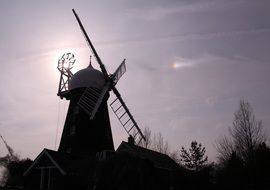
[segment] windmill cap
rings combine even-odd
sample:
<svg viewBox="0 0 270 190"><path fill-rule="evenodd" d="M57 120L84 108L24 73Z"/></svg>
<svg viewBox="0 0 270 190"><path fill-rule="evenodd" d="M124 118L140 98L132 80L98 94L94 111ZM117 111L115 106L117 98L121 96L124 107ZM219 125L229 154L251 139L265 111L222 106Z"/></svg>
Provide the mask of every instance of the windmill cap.
<svg viewBox="0 0 270 190"><path fill-rule="evenodd" d="M104 85L105 81L103 74L98 70L94 69L91 64L88 67L77 72L72 76L70 81L69 84L69 90L72 90L78 88L88 87L92 87L102 89Z"/></svg>

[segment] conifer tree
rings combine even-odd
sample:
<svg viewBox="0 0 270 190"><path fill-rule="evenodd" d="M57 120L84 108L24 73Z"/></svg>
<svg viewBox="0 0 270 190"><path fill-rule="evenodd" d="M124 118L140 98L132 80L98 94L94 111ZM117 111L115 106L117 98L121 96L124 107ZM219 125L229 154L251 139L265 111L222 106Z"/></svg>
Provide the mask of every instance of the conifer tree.
<svg viewBox="0 0 270 190"><path fill-rule="evenodd" d="M205 147L202 147L201 143L198 144L196 141L192 141L191 144L191 148L188 149L190 150L187 150L183 147L181 148L180 159L184 166L188 168L193 170L198 171L203 168L203 167L206 163L208 161L208 157L206 156L205 155Z"/></svg>

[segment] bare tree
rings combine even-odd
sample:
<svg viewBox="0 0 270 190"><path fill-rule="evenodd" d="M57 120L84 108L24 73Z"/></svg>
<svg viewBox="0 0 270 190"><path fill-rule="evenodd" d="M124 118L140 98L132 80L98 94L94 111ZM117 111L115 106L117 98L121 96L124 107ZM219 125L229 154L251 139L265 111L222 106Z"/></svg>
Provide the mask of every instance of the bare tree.
<svg viewBox="0 0 270 190"><path fill-rule="evenodd" d="M168 154L169 152L169 148L168 143L166 140L165 142L161 133L157 133L159 134L154 134L153 143L152 149L156 151L164 154Z"/></svg>
<svg viewBox="0 0 270 190"><path fill-rule="evenodd" d="M152 139L151 133L151 129L150 131L149 127L145 127L143 131L144 137L145 137L145 141L143 140L142 139L138 145L145 148L150 148L152 144L152 140L151 137Z"/></svg>
<svg viewBox="0 0 270 190"><path fill-rule="evenodd" d="M229 138L225 137L218 142L216 148L219 154L220 161L226 161L234 151L245 163L253 159L255 150L260 144L264 142L266 138L263 131L263 126L261 121L257 121L253 112L252 108L248 102L242 99L240 102L239 108L234 114L233 125L229 130L231 137L231 141Z"/></svg>
<svg viewBox="0 0 270 190"><path fill-rule="evenodd" d="M168 142L164 140L162 135L163 134L159 133L152 135L152 131L148 128L150 127L145 127L143 131L143 133L145 137L145 141L143 141L143 140L138 143L139 146L153 150L161 153L166 154L172 158L172 159L178 163L179 161L178 155L179 155L178 151L169 152L169 147Z"/></svg>
<svg viewBox="0 0 270 190"><path fill-rule="evenodd" d="M224 163L228 160L229 160L233 152L234 152L234 148L232 140L225 136L223 136L215 145L215 147L218 153L218 161L219 159L220 163Z"/></svg>
<svg viewBox="0 0 270 190"><path fill-rule="evenodd" d="M236 152L244 161L248 161L249 159L253 159L254 151L259 145L260 144L266 140L265 136L263 132L263 128L262 121L257 121L253 112L252 108L248 102L244 100L241 100L239 109L234 113L233 127L230 129L230 133L233 138L235 148Z"/></svg>
<svg viewBox="0 0 270 190"><path fill-rule="evenodd" d="M174 160L177 164L181 164L180 161L179 155L179 151L177 150L173 151L169 153L170 158Z"/></svg>

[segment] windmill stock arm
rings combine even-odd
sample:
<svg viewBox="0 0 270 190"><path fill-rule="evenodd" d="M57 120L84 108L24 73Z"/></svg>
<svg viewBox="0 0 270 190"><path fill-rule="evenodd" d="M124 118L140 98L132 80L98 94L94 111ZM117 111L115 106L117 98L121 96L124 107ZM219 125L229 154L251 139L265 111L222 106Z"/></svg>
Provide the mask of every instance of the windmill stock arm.
<svg viewBox="0 0 270 190"><path fill-rule="evenodd" d="M92 51L97 61L100 66L102 73L105 75L105 79L108 80L109 78L109 76L105 68L105 67L97 53L92 43L83 26L80 20L80 19L74 9L72 9L73 12L80 27L87 42L90 47L90 48Z"/></svg>
<svg viewBox="0 0 270 190"><path fill-rule="evenodd" d="M92 43L83 26L80 20L80 19L74 9L72 9L73 12L80 27L87 42L95 57L97 61L100 66L101 70L108 85L108 86L104 88L104 93L112 89L125 111L121 116L117 116L121 123L126 130L125 126L130 120L132 123L132 125L130 129L125 131L127 131L131 136L130 132L133 128L137 130L135 136L134 134L134 138L139 134L141 138L140 139L146 140L143 134L137 124L126 105L121 97L120 93L118 91L114 86L123 74L126 72L125 59L124 60L117 69L115 73L114 74L109 76L104 65L101 60L96 51ZM100 103L103 98L103 95L101 95L98 100L90 117L91 118L93 118L97 109L98 109ZM127 120L124 124L121 119L126 113L129 117L128 122ZM87 96L84 97L87 99Z"/></svg>
<svg viewBox="0 0 270 190"><path fill-rule="evenodd" d="M130 112L126 105L117 89L113 86L112 89L116 96L119 100L125 110L130 118L134 124L136 128L138 131L138 132L141 136L144 141L145 139L145 138L142 132L138 126L138 125Z"/></svg>

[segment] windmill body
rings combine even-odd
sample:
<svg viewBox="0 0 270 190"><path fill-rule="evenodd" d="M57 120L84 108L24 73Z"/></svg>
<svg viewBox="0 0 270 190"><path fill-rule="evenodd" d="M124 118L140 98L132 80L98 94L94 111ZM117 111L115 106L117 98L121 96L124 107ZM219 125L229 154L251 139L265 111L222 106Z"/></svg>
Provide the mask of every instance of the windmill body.
<svg viewBox="0 0 270 190"><path fill-rule="evenodd" d="M86 89L90 89L93 91L100 91L103 87L105 83L105 80L101 72L93 68L90 63L88 67L79 71L72 76L69 82L68 91L69 92L65 93L65 98L70 100L70 102L65 122L60 144L58 151L71 154L73 156L88 156L93 155L100 151L105 150L114 150L114 148L109 117L108 110L107 101L109 94L107 93L104 98L100 105L94 118L90 120L88 115L78 104L81 97Z"/></svg>
<svg viewBox="0 0 270 190"><path fill-rule="evenodd" d="M61 72L58 94L61 98L70 99L70 103L65 123L59 148L59 152L69 153L74 156L89 155L93 155L98 152L105 150L114 150L110 123L108 111L107 101L109 97L109 92L113 91L116 96L116 98L110 105L120 122L129 135L139 142L145 138L115 86L123 74L126 73L125 58L113 74L109 75L105 67L97 53L84 28L76 12L72 10L77 20L87 42L97 62L100 67L101 71L94 69L91 64L91 59L88 67L79 71L73 75L70 69L72 68L75 61L73 55L69 53L62 56L58 63L58 70Z"/></svg>
<svg viewBox="0 0 270 190"><path fill-rule="evenodd" d="M138 143L145 138L119 92L116 88L116 84L126 71L125 58L113 74L108 74L107 70L102 62L82 25L81 21L75 11L73 11L88 44L99 66L101 71L94 69L91 64L86 68L79 71L73 74L71 70L75 61L74 55L70 53L64 54L58 62L58 69L61 73L57 95L62 99L64 98L70 102L58 151L44 149L24 173L27 180L27 189L132 189L153 189L153 187L161 187L160 189L170 189L162 186L163 182L157 183L153 175L156 171L160 171L161 175L156 179L170 179L170 176L164 177L164 174L171 174L171 168L166 169L162 163L173 162L169 157L156 152L139 147L134 142ZM117 97L110 104L112 110L129 136L131 140L127 143L122 143L115 153L114 148L107 102L111 91ZM162 167L155 165L157 163L161 163ZM139 180L140 186L137 185Z"/></svg>

